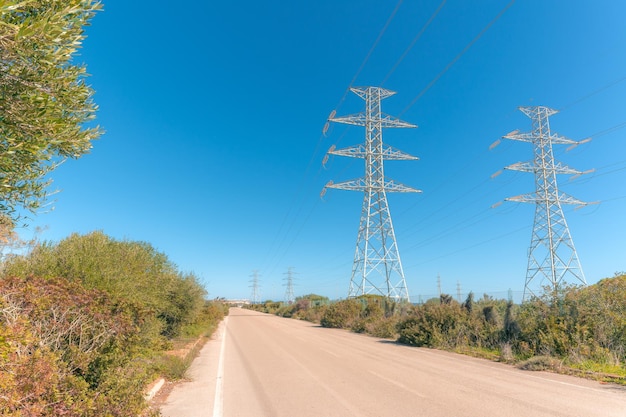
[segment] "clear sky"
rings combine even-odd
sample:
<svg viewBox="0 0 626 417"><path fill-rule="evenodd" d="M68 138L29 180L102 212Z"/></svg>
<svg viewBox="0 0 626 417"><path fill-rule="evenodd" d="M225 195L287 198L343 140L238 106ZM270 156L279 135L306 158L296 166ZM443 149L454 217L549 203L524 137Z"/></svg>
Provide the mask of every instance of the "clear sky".
<svg viewBox="0 0 626 417"><path fill-rule="evenodd" d="M576 140L593 137L592 141L566 153L564 145L554 148L557 159L574 168L596 172L577 179L559 176L561 189L579 199L600 204L578 209L563 207L588 283L592 283L626 269L626 2L619 0L518 0L488 27L511 0L448 0L416 40L442 0L405 0L398 6L397 0L199 1L176 4L159 0L108 0L94 19L78 61L86 63L99 109L97 121L106 131L88 156L66 162L52 176L57 193L54 212L38 214L30 224L47 228L39 238L56 242L71 234L101 230L114 238L147 241L164 253L183 271L193 271L207 287L210 297L249 298L252 272L258 269L262 299L284 299L287 268L295 268L295 295L315 293L335 298L347 296L363 194L332 189L320 200L320 191L329 180L346 181L363 175L363 161L331 156L324 170L322 160L331 144L340 148L364 142L364 129L336 124L322 137L322 128L331 110L343 115L363 111L363 101L345 90L350 86L383 86L398 93L383 102L383 111L420 127L384 131L384 142L419 157L419 161L390 161L386 166L387 177L424 191L420 194L389 194L389 204L411 299L436 294L439 274L443 292L486 292L505 297L509 289L518 294L523 290L535 206L509 202L490 208L504 198L534 191L533 174L506 171L492 180L490 176L509 164L533 159L531 144L505 140L491 151L489 145L512 130L531 131L531 120L518 111L517 106L542 105L562 110L551 118L552 131Z"/></svg>

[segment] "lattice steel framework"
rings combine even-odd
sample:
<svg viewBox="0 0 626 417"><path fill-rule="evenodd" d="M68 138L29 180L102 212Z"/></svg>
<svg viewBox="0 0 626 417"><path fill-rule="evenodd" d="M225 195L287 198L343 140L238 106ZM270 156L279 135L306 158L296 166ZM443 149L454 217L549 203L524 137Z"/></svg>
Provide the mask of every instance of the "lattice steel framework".
<svg viewBox="0 0 626 417"><path fill-rule="evenodd" d="M528 255L528 262L523 299L532 296L539 296L544 287L550 287L553 297L557 295L560 287L569 280L586 285L584 274L562 210L561 204L587 205L588 204L559 191L557 184L557 174L571 174L578 175L586 173L568 167L554 161L553 144L566 144L575 146L581 143L550 132L549 116L558 112L553 109L541 106L518 108L527 116L532 119L532 133L520 133L513 131L502 138L532 143L534 148L534 162L519 162L506 167L504 169L535 173L535 192L505 199L510 201L536 204L532 237Z"/></svg>
<svg viewBox="0 0 626 417"><path fill-rule="evenodd" d="M382 132L383 128L413 128L417 126L381 113L381 101L396 93L379 87L355 87L350 90L366 101L366 112L353 115L329 118L333 122L361 126L365 126L365 143L347 148L337 150L333 147L329 150L329 154L365 159L365 177L340 183L329 182L324 188L323 193L329 188L357 191L363 191L364 195L348 298L368 294L379 294L392 299L409 301L409 297L386 195L387 192L422 192L391 180L386 180L384 174L384 160L417 160L418 158L383 144Z"/></svg>
<svg viewBox="0 0 626 417"><path fill-rule="evenodd" d="M256 270L254 270L252 276L251 274L252 279L250 280L251 284L250 287L252 288L252 292L251 299L252 304L256 304L260 303L260 298L259 277L259 272Z"/></svg>
<svg viewBox="0 0 626 417"><path fill-rule="evenodd" d="M287 276L285 280L286 280L286 287L285 300L288 304L292 304L295 300L293 280L294 280L294 274L293 267L289 267L287 272L286 273Z"/></svg>

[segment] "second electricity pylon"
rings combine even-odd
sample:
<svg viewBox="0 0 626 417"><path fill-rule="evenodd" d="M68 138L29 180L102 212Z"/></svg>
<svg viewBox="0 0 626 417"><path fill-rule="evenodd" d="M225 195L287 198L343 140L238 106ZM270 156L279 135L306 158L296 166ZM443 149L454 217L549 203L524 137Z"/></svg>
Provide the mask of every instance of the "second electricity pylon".
<svg viewBox="0 0 626 417"><path fill-rule="evenodd" d="M254 270L252 276L251 274L252 280L249 281L252 283L250 286L252 289L252 303L255 304L259 304L260 302L259 278L259 274L257 270Z"/></svg>
<svg viewBox="0 0 626 417"><path fill-rule="evenodd" d="M562 284L572 279L586 285L586 281L562 209L561 204L570 204L582 206L588 204L557 190L557 174L569 174L580 175L586 173L568 167L554 161L553 144L567 144L576 146L588 140L578 142L550 132L549 117L558 111L542 106L519 107L526 116L532 119L532 133L518 133L517 129L502 138L532 143L534 148L534 162L519 162L506 167L504 169L535 173L535 192L505 199L510 201L536 204L534 223L528 261L523 300L530 296L539 296L544 286L548 286L552 292L552 298L556 297Z"/></svg>
<svg viewBox="0 0 626 417"><path fill-rule="evenodd" d="M287 278L285 279L286 281L286 287L285 300L288 304L292 304L295 300L294 290L293 285L293 275L295 274L293 271L294 267L289 267L287 273L286 271Z"/></svg>
<svg viewBox="0 0 626 417"><path fill-rule="evenodd" d="M396 93L379 87L356 87L349 89L363 99L366 105L365 113L340 117L331 117L329 121L365 127L365 144L337 150L333 147L329 150L329 154L365 159L365 177L340 183L329 182L323 189L331 188L364 192L364 196L348 298L368 294L378 294L392 299L410 301L386 196L386 192L422 192L390 180L385 180L383 164L385 160L414 160L418 158L383 144L382 135L383 128L413 128L417 126L381 113L381 100Z"/></svg>

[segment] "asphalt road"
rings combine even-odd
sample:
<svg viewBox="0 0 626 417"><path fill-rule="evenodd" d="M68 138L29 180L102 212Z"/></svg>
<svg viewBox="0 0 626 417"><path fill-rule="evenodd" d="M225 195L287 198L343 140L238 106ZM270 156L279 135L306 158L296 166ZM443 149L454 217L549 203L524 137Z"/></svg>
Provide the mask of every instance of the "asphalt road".
<svg viewBox="0 0 626 417"><path fill-rule="evenodd" d="M175 388L161 410L166 417L321 417L373 416L470 417L502 416L626 417L626 388L572 377L541 372L522 371L507 365L434 350L410 347L341 330L325 329L311 323L262 314L242 309L231 309L229 317L218 330L216 338L207 344L190 370L191 381Z"/></svg>

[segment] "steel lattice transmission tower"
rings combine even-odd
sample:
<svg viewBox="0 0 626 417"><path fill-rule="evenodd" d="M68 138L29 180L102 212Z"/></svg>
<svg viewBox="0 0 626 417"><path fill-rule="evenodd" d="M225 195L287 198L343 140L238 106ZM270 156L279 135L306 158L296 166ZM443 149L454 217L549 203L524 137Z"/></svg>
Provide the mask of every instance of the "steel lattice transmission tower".
<svg viewBox="0 0 626 417"><path fill-rule="evenodd" d="M329 121L365 127L365 143L342 149L330 148L329 154L365 159L365 177L340 183L329 182L324 188L322 194L329 188L364 192L364 197L361 214L348 298L368 294L379 294L392 299L410 301L387 200L387 192L422 192L390 180L386 180L384 174L384 160L417 160L418 158L383 144L382 132L384 128L413 128L417 126L381 113L381 101L396 93L379 87L355 87L350 90L366 101L365 113L340 117L331 117Z"/></svg>
<svg viewBox="0 0 626 417"><path fill-rule="evenodd" d="M287 276L285 280L286 280L286 287L285 300L288 304L292 304L295 300L294 290L293 285L294 276L293 267L289 267L287 272L286 273Z"/></svg>
<svg viewBox="0 0 626 417"><path fill-rule="evenodd" d="M532 133L520 133L515 130L502 138L532 143L534 150L534 160L530 162L519 162L506 167L504 169L535 173L535 192L505 199L510 201L536 204L532 237L528 255L528 262L523 299L525 300L530 296L538 296L547 285L555 298L563 283L570 281L587 284L562 209L562 204L570 204L582 206L586 203L559 191L557 184L557 174L569 174L580 175L591 171L581 172L554 161L553 146L564 144L576 146L588 140L578 142L550 132L549 117L557 112L557 110L540 106L518 108L527 116L532 119Z"/></svg>
<svg viewBox="0 0 626 417"><path fill-rule="evenodd" d="M257 305L260 301L259 277L259 275L258 270L254 270L252 275L251 276L252 278L250 287L252 288L252 303Z"/></svg>

